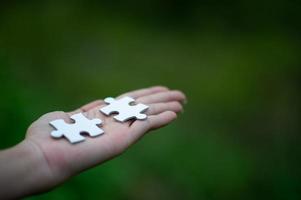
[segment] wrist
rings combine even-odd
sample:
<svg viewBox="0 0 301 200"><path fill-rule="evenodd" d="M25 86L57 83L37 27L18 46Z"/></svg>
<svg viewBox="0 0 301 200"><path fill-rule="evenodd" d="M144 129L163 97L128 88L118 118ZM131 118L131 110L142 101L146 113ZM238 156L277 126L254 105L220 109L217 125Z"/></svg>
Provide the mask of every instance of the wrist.
<svg viewBox="0 0 301 200"><path fill-rule="evenodd" d="M26 139L17 145L17 149L18 147L20 152L22 150L27 158L28 166L27 164L28 169L27 173L25 175L27 182L29 190L29 194L33 194L45 191L53 187L56 183L55 176L54 178L53 173L43 152L41 148L35 143L29 139Z"/></svg>
<svg viewBox="0 0 301 200"><path fill-rule="evenodd" d="M7 199L12 199L19 198L44 191L50 188L53 183L53 179L47 163L44 158L43 154L38 147L34 145L31 141L26 139L14 147L9 149L2 151L0 155L1 162L0 169L0 196Z"/></svg>

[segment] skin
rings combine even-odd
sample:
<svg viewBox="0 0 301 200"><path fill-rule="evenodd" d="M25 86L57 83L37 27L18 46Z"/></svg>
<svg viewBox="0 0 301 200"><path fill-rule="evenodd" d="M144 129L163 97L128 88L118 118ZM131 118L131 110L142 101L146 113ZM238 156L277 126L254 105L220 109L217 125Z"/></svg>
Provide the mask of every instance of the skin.
<svg viewBox="0 0 301 200"><path fill-rule="evenodd" d="M115 121L112 116L105 116L98 110L105 105L104 100L99 100L89 103L74 111L68 112L57 111L45 114L31 124L27 131L25 139L14 147L0 152L0 197L7 199L12 199L19 198L47 191L61 184L69 178L81 172L90 168L101 164L121 154L128 148L150 131L167 125L177 118L177 114L183 110L182 104L186 101L186 97L181 91L173 90L160 86L132 91L119 96L118 98L125 96L133 97L138 103L142 103L150 106L147 111L148 117L146 120L134 120L123 123ZM50 134L53 129L49 124L50 121L57 119L64 119L67 123L70 122L70 115L81 112L90 119L98 118L104 121L101 128L106 132L102 135L94 138L86 137L86 141L75 144L71 144L64 138L57 139L50 138Z"/></svg>

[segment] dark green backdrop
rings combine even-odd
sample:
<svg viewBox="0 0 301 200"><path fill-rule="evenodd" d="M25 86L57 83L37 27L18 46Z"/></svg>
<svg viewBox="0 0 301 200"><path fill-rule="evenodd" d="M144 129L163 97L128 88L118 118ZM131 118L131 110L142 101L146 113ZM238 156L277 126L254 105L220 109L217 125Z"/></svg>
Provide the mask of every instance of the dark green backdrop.
<svg viewBox="0 0 301 200"><path fill-rule="evenodd" d="M118 94L128 90L160 84L183 90L189 96L185 111L173 125L150 134L120 157L105 164L83 173L50 192L30 199L131 199L213 199L301 199L301 187L300 108L301 3L296 0L263 0L207 1L175 0L79 1L11 1L0 3L0 60L1 96L0 105L1 133L0 148L6 148L21 141L29 124L44 113L56 110L68 111L92 100Z"/></svg>

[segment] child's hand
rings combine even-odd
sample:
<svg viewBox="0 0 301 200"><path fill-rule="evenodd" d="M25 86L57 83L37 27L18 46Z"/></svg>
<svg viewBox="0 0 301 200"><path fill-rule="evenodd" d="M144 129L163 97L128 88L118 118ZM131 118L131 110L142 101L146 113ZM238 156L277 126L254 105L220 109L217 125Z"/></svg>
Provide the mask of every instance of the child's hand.
<svg viewBox="0 0 301 200"><path fill-rule="evenodd" d="M172 91L164 87L154 87L130 92L119 96L129 96L134 98L138 102L150 106L146 113L149 117L145 120L139 120L122 123L115 121L112 116L108 117L103 114L98 110L106 104L101 100L95 101L84 106L77 110L67 113L59 111L46 114L33 123L28 129L24 143L32 149L36 153L36 157L40 158L41 162L40 167L44 168L41 176L45 180L38 180L40 190L50 189L70 177L84 170L109 160L125 151L129 146L133 144L146 133L151 130L165 126L177 118L177 113L182 111L182 104L186 99L185 95L179 91ZM98 118L104 121L101 128L106 132L102 135L94 138L86 137L86 141L76 144L71 144L65 139L55 139L51 138L50 134L53 129L49 124L50 121L57 119L63 119L67 122L70 122L70 116L81 111L88 119Z"/></svg>

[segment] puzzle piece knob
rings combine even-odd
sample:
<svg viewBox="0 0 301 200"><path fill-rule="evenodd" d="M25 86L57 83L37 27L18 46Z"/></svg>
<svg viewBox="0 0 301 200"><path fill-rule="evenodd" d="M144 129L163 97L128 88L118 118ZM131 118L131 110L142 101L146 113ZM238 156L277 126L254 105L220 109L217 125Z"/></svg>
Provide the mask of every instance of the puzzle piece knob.
<svg viewBox="0 0 301 200"><path fill-rule="evenodd" d="M56 130L51 132L51 136L55 138L59 138L63 136L63 134L59 131Z"/></svg>
<svg viewBox="0 0 301 200"><path fill-rule="evenodd" d="M103 100L107 103L112 103L116 100L115 99L111 97L108 97Z"/></svg>
<svg viewBox="0 0 301 200"><path fill-rule="evenodd" d="M142 120L146 119L147 117L147 115L145 114L137 114L136 117L137 119Z"/></svg>

